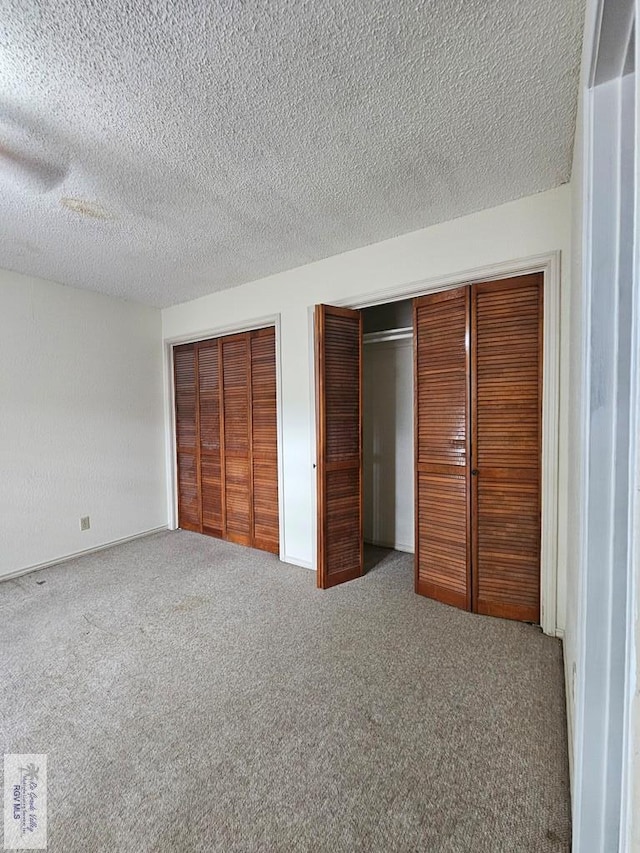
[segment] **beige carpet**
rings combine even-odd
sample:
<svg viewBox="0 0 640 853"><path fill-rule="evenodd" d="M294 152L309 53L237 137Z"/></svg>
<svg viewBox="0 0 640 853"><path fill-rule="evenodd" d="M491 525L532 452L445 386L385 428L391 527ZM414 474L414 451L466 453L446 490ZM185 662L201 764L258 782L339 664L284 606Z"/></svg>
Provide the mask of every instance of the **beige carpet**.
<svg viewBox="0 0 640 853"><path fill-rule="evenodd" d="M316 590L312 571L280 564L275 557L194 534L181 532L160 534L0 584L2 671L1 719L4 751L49 754L49 852L54 853L105 851L350 851L473 851L477 853L568 851L570 844L569 803L561 645L532 626L462 613L413 594L411 557L390 552L363 578L326 592Z"/></svg>

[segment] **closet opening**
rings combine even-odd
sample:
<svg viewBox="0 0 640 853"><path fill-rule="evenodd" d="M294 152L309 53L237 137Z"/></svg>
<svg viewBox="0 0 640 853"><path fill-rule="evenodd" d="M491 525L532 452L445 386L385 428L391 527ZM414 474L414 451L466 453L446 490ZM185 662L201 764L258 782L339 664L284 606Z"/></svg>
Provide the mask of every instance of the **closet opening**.
<svg viewBox="0 0 640 853"><path fill-rule="evenodd" d="M363 340L362 361L363 493L364 571L371 571L393 551L414 554L414 517L413 360L413 300L407 299L362 309ZM408 586L413 585L413 566L406 560L408 569L406 580Z"/></svg>
<svg viewBox="0 0 640 853"><path fill-rule="evenodd" d="M173 350L178 527L279 554L276 340L274 327L270 327L174 346Z"/></svg>
<svg viewBox="0 0 640 853"><path fill-rule="evenodd" d="M415 592L459 608L486 615L540 624L542 492L543 273L537 272L500 279L470 283L405 300L358 310L324 305L315 306L318 475L318 587L327 588L362 576L377 563L375 548L413 552Z"/></svg>

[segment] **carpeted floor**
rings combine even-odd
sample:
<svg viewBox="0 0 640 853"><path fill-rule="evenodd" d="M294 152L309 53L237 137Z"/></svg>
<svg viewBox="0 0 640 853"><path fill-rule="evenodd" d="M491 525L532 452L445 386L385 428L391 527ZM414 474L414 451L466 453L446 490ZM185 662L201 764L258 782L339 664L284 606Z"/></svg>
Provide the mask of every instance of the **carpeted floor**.
<svg viewBox="0 0 640 853"><path fill-rule="evenodd" d="M366 577L325 592L316 590L313 572L279 563L275 557L187 532L159 534L0 584L0 632L3 688L0 703L4 752L48 753L50 853L142 851L303 851L326 852L419 851L510 853L568 851L570 846L569 802L561 644L532 626L467 614L414 595L410 555L376 553Z"/></svg>

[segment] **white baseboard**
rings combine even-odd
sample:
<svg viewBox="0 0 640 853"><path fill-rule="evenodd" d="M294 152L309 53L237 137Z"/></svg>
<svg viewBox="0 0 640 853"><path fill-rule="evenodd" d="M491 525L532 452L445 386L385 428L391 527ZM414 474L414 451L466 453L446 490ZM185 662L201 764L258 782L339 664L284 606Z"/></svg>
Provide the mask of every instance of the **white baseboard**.
<svg viewBox="0 0 640 853"><path fill-rule="evenodd" d="M94 553L141 538L165 531L168 529L166 525L108 542L103 544L66 555L53 560L26 567L0 576L0 582L9 580L74 559Z"/></svg>
<svg viewBox="0 0 640 853"><path fill-rule="evenodd" d="M290 564L315 571L316 570L313 564L309 561L297 557L293 557L285 554L280 556L280 560L285 563ZM371 544L380 547L388 548L408 553L414 553L414 547L400 543L393 543L393 544L377 542L370 542L368 539L365 544Z"/></svg>
<svg viewBox="0 0 640 853"><path fill-rule="evenodd" d="M310 561L303 560L303 559L286 555L281 555L280 560L285 563L290 564L297 566L315 571L315 568Z"/></svg>
<svg viewBox="0 0 640 853"><path fill-rule="evenodd" d="M290 564L315 571L316 570L314 566L310 561L284 554L280 556L280 560L285 563ZM369 542L365 544L372 544L381 547L389 548L403 552L410 553L414 553L414 547L400 543L387 544L389 543Z"/></svg>
<svg viewBox="0 0 640 853"><path fill-rule="evenodd" d="M555 633L555 637L560 639L564 641L565 632L563 628L556 628Z"/></svg>
<svg viewBox="0 0 640 853"><path fill-rule="evenodd" d="M378 547L388 548L406 553L415 553L414 546L396 542L394 543L379 541L375 541L367 539L364 544L369 544Z"/></svg>
<svg viewBox="0 0 640 853"><path fill-rule="evenodd" d="M567 721L567 733L568 749L569 771L570 791L573 802L573 787L574 779L573 772L574 768L573 739L573 678L572 673L568 671L568 662L564 646L564 631L562 631L563 655L563 662L565 686L566 715Z"/></svg>

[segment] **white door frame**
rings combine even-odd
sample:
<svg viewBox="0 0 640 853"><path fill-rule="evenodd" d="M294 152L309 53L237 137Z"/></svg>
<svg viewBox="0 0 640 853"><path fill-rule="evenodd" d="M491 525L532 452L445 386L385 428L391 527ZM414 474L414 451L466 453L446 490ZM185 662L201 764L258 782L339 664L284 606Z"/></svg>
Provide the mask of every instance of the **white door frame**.
<svg viewBox="0 0 640 853"><path fill-rule="evenodd" d="M638 412L640 328L637 225L638 221L638 162L625 172L626 157L638 149L638 121L637 91L627 98L629 69L637 69L637 46L630 43L631 23L638 18L639 0L592 0L588 5L585 38L585 84L580 94L584 114L583 169L583 260L581 420L580 447L580 535L575 714L573 808L573 849L578 853L631 850L633 755L630 710L635 689L635 662L633 654L634 605L638 591L634 583L634 562L638 557L638 531L632 523L638 512L638 457L635 449L640 421Z"/></svg>
<svg viewBox="0 0 640 853"><path fill-rule="evenodd" d="M280 342L281 338L281 316L277 314L256 318L245 322L210 328L193 333L164 339L164 363L163 367L165 392L164 396L165 404L164 416L165 424L165 455L167 491L168 529L175 530L178 526L177 463L176 454L175 397L173 357L174 347L183 344L197 342L255 330L271 326L275 327L276 384L277 428L278 494L279 529L279 559L285 560L286 549L285 544L283 451L283 416Z"/></svg>
<svg viewBox="0 0 640 853"><path fill-rule="evenodd" d="M542 272L544 281L543 356L542 490L541 547L541 626L544 632L552 636L561 636L557 611L559 479L558 460L560 396L560 330L561 252L554 252L511 260L454 273L447 276L413 282L353 298L331 302L338 306L360 309L478 282L509 278L529 273Z"/></svg>

